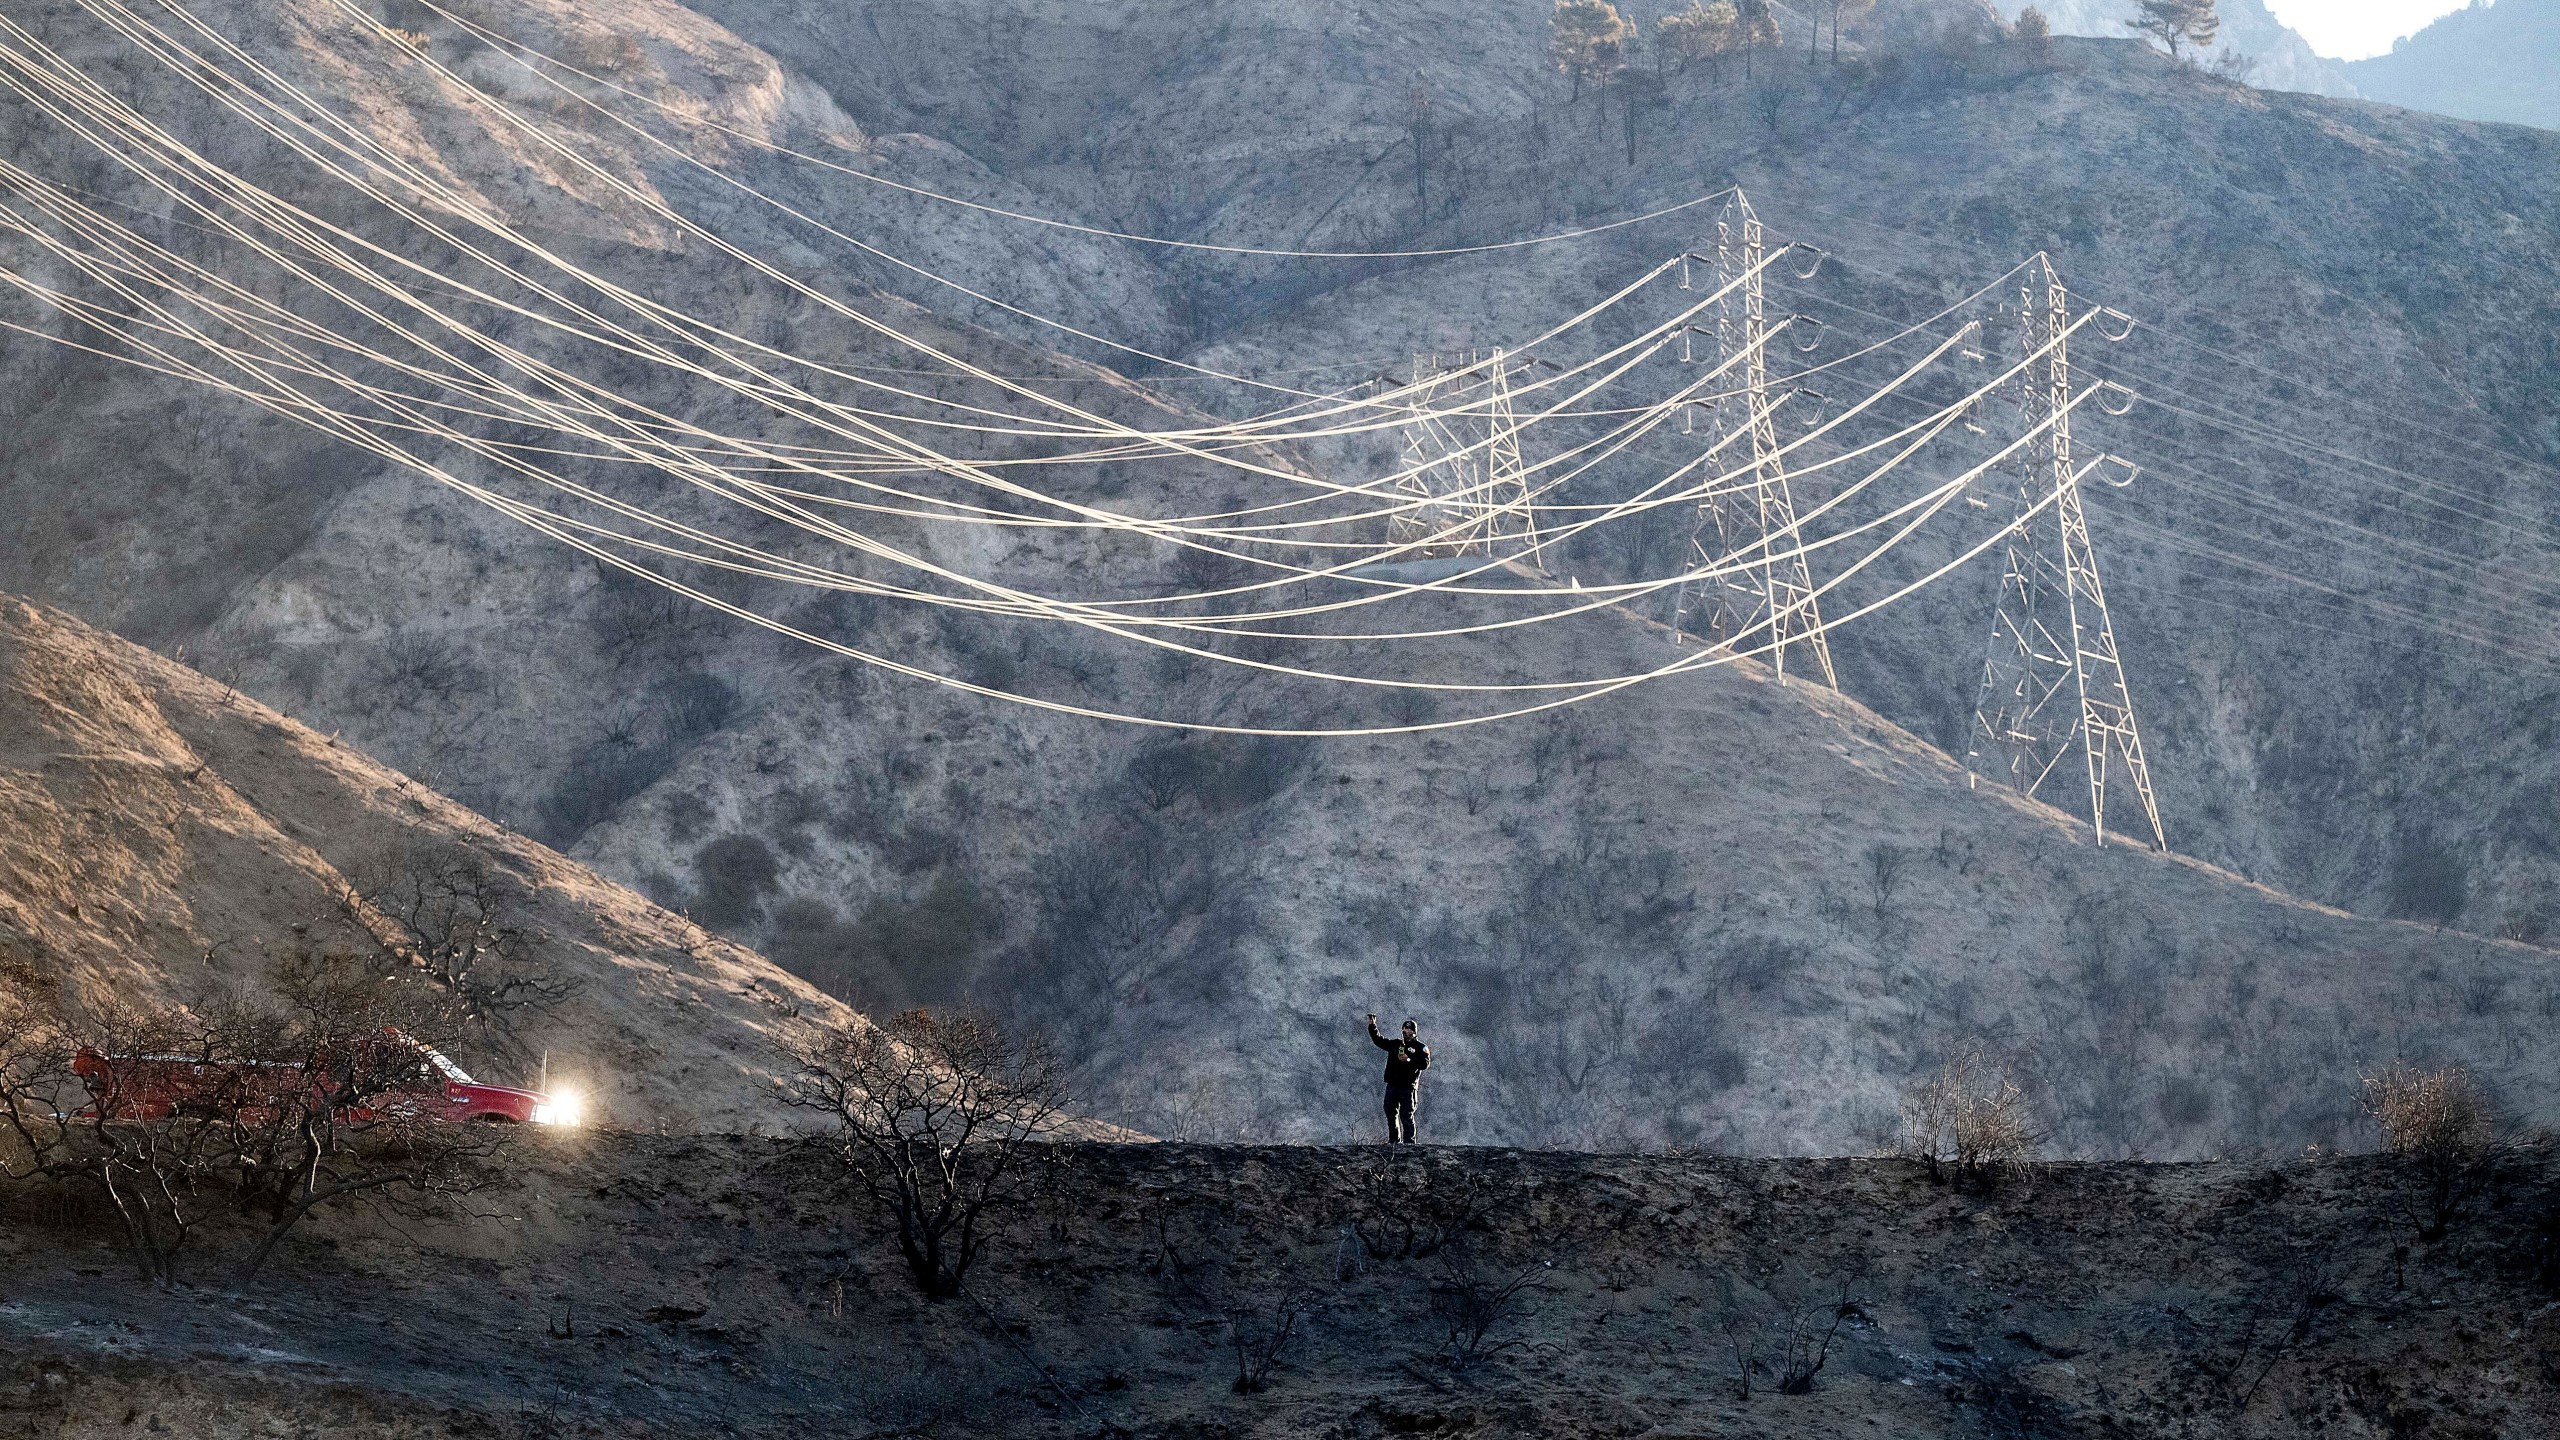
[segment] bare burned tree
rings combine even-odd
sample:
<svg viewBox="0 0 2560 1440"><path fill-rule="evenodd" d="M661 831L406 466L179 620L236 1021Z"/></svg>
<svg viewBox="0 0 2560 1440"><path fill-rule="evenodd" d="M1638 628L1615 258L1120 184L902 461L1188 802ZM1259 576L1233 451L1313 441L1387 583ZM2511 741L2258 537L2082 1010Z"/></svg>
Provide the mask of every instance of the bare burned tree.
<svg viewBox="0 0 2560 1440"><path fill-rule="evenodd" d="M438 859L406 852L344 884L337 893L341 911L359 928L382 937L388 949L452 999L467 1025L503 1047L520 1047L519 1031L528 1021L551 1013L579 992L580 979L552 973L535 960L528 932L508 921L516 901L488 861L465 853Z"/></svg>
<svg viewBox="0 0 2560 1440"><path fill-rule="evenodd" d="M933 1301L957 1296L986 1241L987 1222L1028 1199L1036 1181L1024 1147L1057 1119L1066 1101L1063 1061L1045 1040L1009 1037L983 1018L937 1016L915 1009L880 1025L845 1026L782 1048L791 1072L781 1091L782 1103L829 1116L834 1131L816 1139L894 1220L903 1257L920 1292Z"/></svg>
<svg viewBox="0 0 2560 1440"><path fill-rule="evenodd" d="M87 1187L108 1202L142 1279L165 1287L175 1282L179 1260L208 1216L225 1205L266 1217L270 1226L237 1271L240 1281L254 1276L293 1226L321 1206L365 1195L399 1205L436 1203L488 1180L498 1135L444 1122L442 1078L421 1072L427 1057L406 1034L430 1035L450 1004L418 981L386 981L354 957L294 956L277 964L269 991L207 998L189 1006L126 1005L67 1018L26 997L0 997L0 1092L5 1092L7 1141L0 1149L0 1172Z"/></svg>
<svg viewBox="0 0 2560 1440"><path fill-rule="evenodd" d="M270 994L235 1003L221 1019L237 1050L259 1057L261 1072L281 1079L267 1092L210 1118L221 1133L223 1169L243 1211L265 1217L269 1226L237 1270L240 1284L254 1278L290 1231L318 1208L364 1202L402 1211L443 1208L495 1181L508 1126L455 1123L441 1116L445 1081L421 1046L449 1038L460 1022L458 1003L412 976L382 977L351 955L286 956L271 972Z"/></svg>
<svg viewBox="0 0 2560 1440"><path fill-rule="evenodd" d="M167 1065L198 1065L227 1076L238 1061L229 1032L186 1008L133 1005L95 1011L76 1022L49 1011L22 1007L10 1023L12 1056L7 1062L13 1144L25 1173L94 1191L115 1215L140 1279L165 1288L176 1282L178 1260L220 1198L216 1184L223 1159L222 1138L209 1117L224 1098L222 1086L205 1087L197 1103L171 1111L138 1092L133 1069L101 1063L106 1055L152 1055Z"/></svg>
<svg viewBox="0 0 2560 1440"><path fill-rule="evenodd" d="M58 1158L67 1096L77 1086L71 1068L72 1050L51 996L32 983L20 983L0 975L0 1179L19 1181L52 1176L48 1167Z"/></svg>

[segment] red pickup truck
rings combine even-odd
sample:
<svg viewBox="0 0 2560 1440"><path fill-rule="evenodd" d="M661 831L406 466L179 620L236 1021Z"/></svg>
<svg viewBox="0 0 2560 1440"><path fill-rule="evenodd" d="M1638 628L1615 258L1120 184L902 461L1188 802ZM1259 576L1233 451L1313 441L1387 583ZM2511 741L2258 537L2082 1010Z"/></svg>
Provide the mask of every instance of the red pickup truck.
<svg viewBox="0 0 2560 1440"><path fill-rule="evenodd" d="M173 1115L239 1113L284 1104L293 1093L327 1084L300 1062L204 1061L173 1055L108 1055L86 1047L76 1054L72 1068L107 1118L125 1120L163 1119ZM361 1121L403 1106L431 1118L461 1122L578 1124L581 1117L577 1097L479 1083L435 1048L395 1030L388 1030L360 1055L323 1058L318 1064L340 1076L361 1075L362 1098L343 1108L347 1118Z"/></svg>

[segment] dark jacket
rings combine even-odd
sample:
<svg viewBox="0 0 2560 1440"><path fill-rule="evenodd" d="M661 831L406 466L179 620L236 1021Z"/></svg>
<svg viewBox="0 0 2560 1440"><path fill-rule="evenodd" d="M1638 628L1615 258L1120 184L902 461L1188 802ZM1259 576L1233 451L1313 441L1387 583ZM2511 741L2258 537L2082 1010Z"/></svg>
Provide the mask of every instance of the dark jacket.
<svg viewBox="0 0 2560 1440"><path fill-rule="evenodd" d="M1373 1043L1388 1053L1384 1075L1385 1087L1391 1091L1411 1090L1417 1086L1420 1072L1428 1067L1430 1055L1428 1047L1418 1040L1408 1042L1399 1037L1391 1038L1382 1034L1372 1027L1370 1033Z"/></svg>

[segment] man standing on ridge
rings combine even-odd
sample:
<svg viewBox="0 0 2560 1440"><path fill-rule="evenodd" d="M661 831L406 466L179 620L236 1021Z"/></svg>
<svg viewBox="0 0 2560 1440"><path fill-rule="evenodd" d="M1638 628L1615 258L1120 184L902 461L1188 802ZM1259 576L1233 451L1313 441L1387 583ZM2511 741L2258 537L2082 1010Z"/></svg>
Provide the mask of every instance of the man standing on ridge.
<svg viewBox="0 0 2560 1440"><path fill-rule="evenodd" d="M1415 1020L1403 1021L1400 1038L1391 1040L1379 1033L1376 1013L1367 1015L1368 1035L1374 1044L1388 1053L1384 1073L1384 1109L1387 1121L1389 1143L1415 1143L1415 1105L1420 1073L1429 1066L1430 1049L1419 1040Z"/></svg>

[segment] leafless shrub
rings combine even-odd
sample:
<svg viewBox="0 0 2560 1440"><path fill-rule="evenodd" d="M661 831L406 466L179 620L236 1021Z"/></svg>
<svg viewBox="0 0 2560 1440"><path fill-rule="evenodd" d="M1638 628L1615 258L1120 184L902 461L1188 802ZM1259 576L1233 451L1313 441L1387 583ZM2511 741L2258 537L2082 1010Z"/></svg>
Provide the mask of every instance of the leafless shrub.
<svg viewBox="0 0 2560 1440"><path fill-rule="evenodd" d="M782 1089L783 1104L828 1115L835 1131L817 1140L894 1220L903 1257L918 1288L930 1300L957 1296L986 1241L985 1223L1029 1198L1034 1182L1024 1147L1055 1120L1066 1102L1063 1062L1045 1040L1012 1038L981 1018L936 1016L915 1009L880 1025L850 1025L781 1048L792 1072Z"/></svg>
<svg viewBox="0 0 2560 1440"><path fill-rule="evenodd" d="M1238 876L1226 828L1202 824L1181 832L1155 814L1136 814L1085 844L1061 850L1043 861L1034 876L1042 913L1041 927L1067 997L1105 1011L1138 1000L1184 956L1183 935L1216 908Z"/></svg>
<svg viewBox="0 0 2560 1440"><path fill-rule="evenodd" d="M2262 67L2258 57L2227 49L2217 54L2205 67L2207 73L2236 85L2251 86Z"/></svg>
<svg viewBox="0 0 2560 1440"><path fill-rule="evenodd" d="M1456 1243L1468 1230L1484 1222L1498 1201L1489 1184L1461 1171L1431 1171L1418 1178L1400 1157L1370 1166L1364 1173L1354 1203L1354 1230L1372 1260L1430 1259Z"/></svg>
<svg viewBox="0 0 2560 1440"><path fill-rule="evenodd" d="M1893 902L1907 874L1910 852L1903 847L1885 842L1876 842L1865 851L1873 912L1880 927L1889 923Z"/></svg>
<svg viewBox="0 0 2560 1440"><path fill-rule="evenodd" d="M383 669L378 686L386 691L444 703L450 703L457 695L478 687L470 668L450 639L415 631L400 631L391 636L383 651Z"/></svg>
<svg viewBox="0 0 2560 1440"><path fill-rule="evenodd" d="M1906 1089L1900 1106L1906 1155L1924 1162L1933 1181L1989 1184L2030 1157L2034 1144L2024 1093L2008 1067L1976 1045L1960 1048L1936 1072Z"/></svg>
<svg viewBox="0 0 2560 1440"><path fill-rule="evenodd" d="M1795 1307L1789 1315L1777 1347L1780 1394L1799 1395L1811 1393L1844 1324L1863 1313L1850 1296L1849 1282L1841 1281L1833 1298L1820 1304Z"/></svg>
<svg viewBox="0 0 2560 1440"><path fill-rule="evenodd" d="M1143 747L1126 768L1132 793L1149 811L1160 812L1171 808L1192 792L1201 781L1200 752L1178 740L1160 740Z"/></svg>
<svg viewBox="0 0 2560 1440"><path fill-rule="evenodd" d="M1751 1399L1751 1383L1761 1371L1761 1345L1766 1345L1766 1314L1742 1297L1731 1276L1715 1276L1715 1328L1725 1339L1725 1352L1733 1358L1733 1399Z"/></svg>
<svg viewBox="0 0 2560 1440"><path fill-rule="evenodd" d="M1758 1376L1773 1376L1780 1394L1801 1395L1812 1391L1842 1328L1865 1313L1853 1297L1852 1281L1844 1279L1793 1293L1761 1293L1737 1283L1731 1273L1718 1276L1715 1316L1732 1364L1736 1399L1750 1400Z"/></svg>
<svg viewBox="0 0 2560 1440"><path fill-rule="evenodd" d="M1390 691L1384 703L1385 713L1392 722L1400 726L1418 726L1427 724L1439 718L1440 706L1438 698L1430 692L1402 689Z"/></svg>
<svg viewBox="0 0 2560 1440"><path fill-rule="evenodd" d="M561 58L578 69L591 72L621 70L639 62L644 54L637 40L629 32L613 29L577 30L563 36Z"/></svg>
<svg viewBox="0 0 2560 1440"><path fill-rule="evenodd" d="M1215 1281L1216 1275L1205 1275L1219 1255L1218 1237L1196 1234L1177 1235L1177 1225L1187 1214L1196 1194L1179 1188L1171 1194L1152 1198L1142 1206L1138 1224L1146 1244L1139 1260L1139 1269L1181 1295L1201 1299L1204 1280Z"/></svg>
<svg viewBox="0 0 2560 1440"><path fill-rule="evenodd" d="M2339 1302L2331 1259L2325 1251L2310 1248L2293 1256L2283 1268L2253 1289L2245 1301L2233 1333L2198 1360L2198 1365L2221 1400L2236 1414L2244 1412L2277 1366L2309 1339L2324 1309Z"/></svg>
<svg viewBox="0 0 2560 1440"><path fill-rule="evenodd" d="M1804 91L1800 80L1793 72L1781 71L1758 85L1751 95L1751 111L1773 138L1784 134L1786 120L1795 108Z"/></svg>
<svg viewBox="0 0 2560 1440"><path fill-rule="evenodd" d="M619 667L643 660L653 665L680 664L699 658L717 629L717 613L653 583L600 564L590 619L604 655Z"/></svg>
<svg viewBox="0 0 2560 1440"><path fill-rule="evenodd" d="M667 744L679 748L717 733L738 715L742 703L735 687L718 677L702 671L677 676L661 688L660 713Z"/></svg>
<svg viewBox="0 0 2560 1440"><path fill-rule="evenodd" d="M2421 1239L2440 1239L2491 1177L2503 1146L2496 1110L2487 1092L2467 1069L2457 1065L2428 1070L2401 1061L2363 1080L2362 1109L2378 1123L2387 1150L2405 1161L2421 1184Z"/></svg>
<svg viewBox="0 0 2560 1440"><path fill-rule="evenodd" d="M1271 1296L1259 1312L1231 1303L1227 1308L1226 1321L1238 1371L1231 1387L1236 1394L1254 1394L1269 1389L1269 1377L1299 1332L1300 1322L1312 1296L1302 1284L1291 1282Z"/></svg>
<svg viewBox="0 0 2560 1440"><path fill-rule="evenodd" d="M1544 791L1555 776L1558 767L1565 762L1574 738L1570 719L1560 714L1550 717L1541 724L1528 752L1531 767L1533 791Z"/></svg>
<svg viewBox="0 0 2560 1440"><path fill-rule="evenodd" d="M1516 1337L1496 1340L1495 1333L1519 1317L1523 1297L1543 1287L1554 1266L1551 1261L1537 1260L1515 1270L1489 1271L1468 1262L1454 1250L1443 1255L1440 1273L1431 1286L1430 1307L1445 1336L1444 1358L1452 1370L1461 1372L1522 1342Z"/></svg>

